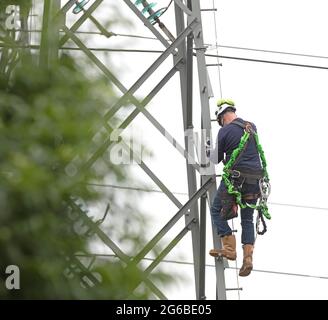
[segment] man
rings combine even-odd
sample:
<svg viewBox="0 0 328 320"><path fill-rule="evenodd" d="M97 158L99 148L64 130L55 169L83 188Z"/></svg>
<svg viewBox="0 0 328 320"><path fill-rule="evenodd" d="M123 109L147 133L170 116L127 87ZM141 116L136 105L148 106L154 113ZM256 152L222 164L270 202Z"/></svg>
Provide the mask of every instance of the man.
<svg viewBox="0 0 328 320"><path fill-rule="evenodd" d="M226 164L229 160L233 151L238 147L245 130L256 131L255 125L237 117L234 102L230 100L224 100L220 99L216 105L220 108L216 113L218 123L222 127L218 133L215 149L210 151L209 155L212 162L216 164L222 161ZM263 175L262 165L254 138L250 136L249 140L244 149L236 159L232 167L231 181L235 188L241 192L243 203L256 204L259 193L259 180ZM214 249L210 250L210 255L217 257L224 257L230 260L236 260L236 240L227 221L228 218L223 215L227 201L224 201L230 196L234 201L234 197L229 195L224 181L222 180L212 204L211 209L212 220L216 227L222 243L222 250ZM254 209L247 207L240 212L242 229L241 240L243 247L243 264L239 273L240 276L248 276L253 268L252 258L255 239L253 217ZM235 210L237 215L237 206L235 203Z"/></svg>

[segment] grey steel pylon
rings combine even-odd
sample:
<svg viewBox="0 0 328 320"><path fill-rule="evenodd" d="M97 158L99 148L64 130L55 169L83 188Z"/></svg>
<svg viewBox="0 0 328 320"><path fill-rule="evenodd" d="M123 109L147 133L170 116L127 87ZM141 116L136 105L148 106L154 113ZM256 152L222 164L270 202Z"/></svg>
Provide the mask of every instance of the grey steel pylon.
<svg viewBox="0 0 328 320"><path fill-rule="evenodd" d="M75 208L80 211L80 218L126 265L140 268L139 263L181 218L185 218L185 226L150 265L144 271L145 277L143 282L161 299L166 299L165 294L147 277L152 271L187 233L191 231L194 268L195 288L196 299L205 299L205 249L207 204L212 202L216 189L214 165L209 163L205 153L205 141L211 137L211 125L209 103L210 92L205 59L205 49L203 39L200 0L174 0L176 38L163 23L158 23L159 29L140 10L132 0L122 0L139 19L154 35L164 45L164 51L130 88L126 87L100 59L83 42L75 32L90 18L97 29L103 33L106 29L91 14L102 4L104 0L95 0L87 8L82 10L81 15L70 28L65 25L65 20L66 13L76 5L77 1L73 0L67 1L61 8L59 0L52 1L44 0L44 10L45 22L43 26L40 48L41 52L41 63L48 64L58 56L58 51L70 39L122 93L121 98L112 106L104 117L105 122L118 111L128 101L135 107L134 111L120 124L119 129L124 129L128 127L138 114L142 113L150 122L181 154L185 158L188 183L189 200L185 203L181 203L169 189L147 165L141 158L138 163L141 168L179 209L132 260L85 214L81 208ZM147 105L176 73L180 75L180 87L183 116L183 130L188 132L184 147L179 145L177 141L151 113L146 109ZM194 122L193 111L193 66L196 62L197 66L201 108L201 126L202 130L201 147L198 151L199 161L195 161L196 143L189 145L194 136L193 127ZM135 97L135 93L169 56L173 59L172 67L163 78L159 80L145 98L140 100ZM223 260L216 260L217 293L217 299L226 299L226 293ZM91 167L95 161L99 158L104 150L112 145L113 141L104 141L103 145L92 155L88 163L84 164L84 168ZM216 248L221 246L213 230L213 237ZM105 127L109 132L118 128L113 128L106 122ZM150 4L146 1L140 1L145 9ZM197 174L199 176L201 184L197 187ZM149 16L157 12L148 9ZM60 37L60 28L65 34ZM196 57L194 62L194 49Z"/></svg>

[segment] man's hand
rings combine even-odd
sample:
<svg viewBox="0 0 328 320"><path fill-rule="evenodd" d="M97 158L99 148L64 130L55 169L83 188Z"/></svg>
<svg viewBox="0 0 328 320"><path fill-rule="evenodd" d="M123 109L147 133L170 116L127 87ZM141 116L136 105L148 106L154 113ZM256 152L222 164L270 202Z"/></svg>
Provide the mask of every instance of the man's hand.
<svg viewBox="0 0 328 320"><path fill-rule="evenodd" d="M210 156L211 150L212 149L211 146L211 142L209 138L206 140L205 149L206 155L209 159Z"/></svg>

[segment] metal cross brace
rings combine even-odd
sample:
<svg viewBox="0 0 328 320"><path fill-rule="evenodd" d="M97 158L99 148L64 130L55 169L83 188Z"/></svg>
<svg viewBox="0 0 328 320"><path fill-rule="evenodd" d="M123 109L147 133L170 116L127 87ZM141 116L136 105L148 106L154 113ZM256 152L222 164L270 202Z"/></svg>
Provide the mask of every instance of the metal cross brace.
<svg viewBox="0 0 328 320"><path fill-rule="evenodd" d="M107 120L115 114L120 107L127 99L132 100L139 109L163 135L167 138L169 142L174 145L181 154L185 157L199 170L199 166L197 166L196 162L176 141L159 123L151 114L144 109L142 104L132 95L148 77L155 71L158 66L171 52L184 38L186 34L181 34L177 39L175 44L173 43L170 48L167 49L154 63L137 81L128 91L119 81L83 44L67 27L64 27L64 30L77 45L84 50L93 61L97 62L97 65L101 64L101 70L106 71L106 75L109 75L111 80L115 83L120 90L126 93L119 100L104 116L105 120ZM185 33L191 32L191 30L186 29Z"/></svg>
<svg viewBox="0 0 328 320"><path fill-rule="evenodd" d="M70 200L69 205L73 210L77 210L80 214L81 219L83 219L84 223L98 236L101 241L111 249L120 260L127 264L130 262L130 257L123 252L101 229L98 225L83 212L80 207L75 204L75 202L71 201ZM167 299L163 293L147 278L145 278L144 281L149 288L160 298L163 299ZM138 268L137 265L136 268Z"/></svg>
<svg viewBox="0 0 328 320"><path fill-rule="evenodd" d="M183 45L186 38L190 39L193 37L197 48L196 53L199 76L199 80L201 96L202 113L202 123L207 135L209 134L210 124L208 103L209 91L205 60L205 51L203 42L199 0L187 0L188 8L179 0L175 0L175 8L176 12L182 11L189 16L187 17L188 25L184 28L180 14L175 16L179 19L175 22L180 26L177 30L178 37L170 44L158 31L129 0L123 0L167 49L163 53L152 65L137 81L128 91L122 84L78 38L74 34L74 30L77 30L82 23L82 18L69 30L65 25L63 30L67 33L62 39L71 38L79 48L83 50L86 54L123 93L123 95L119 100L106 114L106 121L115 114L126 101L133 103L137 107L123 122L120 127L125 129L141 111L151 123L163 134L165 130L161 124L145 109L146 105L152 98L175 73L178 68L180 72L184 69L186 56L183 49ZM142 102L134 97L134 94L139 88L168 56L172 54L175 62L174 67L169 72L148 95ZM179 213L184 207L144 163L140 164L144 170L162 190L165 190L170 199L180 208ZM138 263L144 256L161 238L161 231L166 228L171 221L156 235L134 259ZM224 300L225 296L222 292L224 277L222 275L220 262L217 263L218 297ZM90 165L97 160L97 155L99 155L110 146L111 142L106 141L87 164ZM215 185L211 184L209 195L211 201L215 191ZM203 174L201 178L202 184L204 187L209 176ZM178 149L188 160L188 154L180 145ZM165 135L174 146L176 140L170 135ZM191 206L196 204L199 197L195 199L191 197L192 201ZM186 221L186 228L195 224L190 221ZM191 124L190 113L187 113L187 123ZM204 217L204 200L202 203L202 217ZM105 123L105 127L110 133L112 129ZM204 146L202 145L201 155L203 158L204 152ZM193 178L193 174L188 174L188 180ZM213 166L210 171L214 173ZM84 22L88 17L83 17ZM196 186L194 183L189 186ZM197 167L192 168L197 170Z"/></svg>

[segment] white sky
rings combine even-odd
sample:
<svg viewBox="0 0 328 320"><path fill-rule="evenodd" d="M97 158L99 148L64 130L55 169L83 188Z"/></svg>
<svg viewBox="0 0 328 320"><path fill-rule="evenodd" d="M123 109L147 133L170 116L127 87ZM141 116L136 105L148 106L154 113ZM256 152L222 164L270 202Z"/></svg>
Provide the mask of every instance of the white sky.
<svg viewBox="0 0 328 320"><path fill-rule="evenodd" d="M326 87L328 80L328 70L324 70L222 59L221 82L224 97L234 99L238 115L257 124L260 139L266 154L272 186L270 202L322 207L326 207L327 155L327 119L328 95ZM220 45L328 56L328 46L326 40L328 3L322 0L307 1L301 0L295 1L226 0L215 1L218 36L218 41ZM268 232L257 240L254 255L254 269L321 276L328 277L328 252L325 248L328 241L328 210L317 210L274 205L270 205L272 220L268 222ZM328 299L326 290L328 280L304 277L281 275L253 271L249 277L238 279L243 290L240 294L241 299ZM183 159L141 114L133 123L149 150L153 151L154 158L145 158L145 162L172 191L187 192L185 167ZM178 73L153 100L147 109L183 145L183 132ZM110 68L114 68L116 74L126 87L131 86L159 55L148 53L112 53L108 55L96 54ZM178 210L164 194L146 193L139 204L142 209L150 218L152 227L149 231L149 240ZM163 50L163 46L157 41L123 37L79 36L91 46L111 48L146 49ZM104 5L98 8L94 16L114 19L113 3L133 23L133 27L114 26L112 32L153 36L123 2L106 0ZM303 57L223 48L219 48L220 55L225 55L324 66L328 66L328 59ZM192 266L164 263L162 268L184 274L185 280L178 281L176 285L163 290L170 299L195 299ZM136 96L142 98L155 86L173 64L170 56L154 75L137 92ZM169 260L191 261L191 238L189 233L168 256ZM205 44L215 44L213 12L203 12ZM220 97L217 67L209 67L209 73L215 96L210 102L212 116L215 110L215 101ZM215 279L214 268L208 266L206 276L206 295L208 299L215 299ZM195 111L194 123L196 130L200 125L200 102L198 96L198 81L195 73L194 89L195 93L194 105ZM173 6L162 19L170 31L175 34ZM226 273L226 287L237 288L236 272L229 269ZM153 189L157 186L135 165L135 175ZM168 243L183 227L183 219L179 225L166 237L162 244ZM207 251L212 247L210 217L208 212ZM239 230L237 234L238 244L238 268L241 264L242 254ZM202 8L212 8L213 0L201 0ZM227 293L228 299L239 299L235 290ZM84 25L81 29L90 31L96 28L90 23ZM169 0L158 0L157 8L166 6ZM213 137L217 135L218 126L213 123ZM188 199L182 195L176 196L183 203ZM213 258L207 256L207 264L213 264ZM216 58L209 58L207 63L216 63ZM239 218L234 225L240 229ZM215 55L215 49L207 52ZM222 166L216 168L219 174Z"/></svg>

